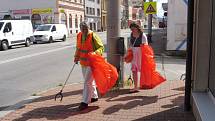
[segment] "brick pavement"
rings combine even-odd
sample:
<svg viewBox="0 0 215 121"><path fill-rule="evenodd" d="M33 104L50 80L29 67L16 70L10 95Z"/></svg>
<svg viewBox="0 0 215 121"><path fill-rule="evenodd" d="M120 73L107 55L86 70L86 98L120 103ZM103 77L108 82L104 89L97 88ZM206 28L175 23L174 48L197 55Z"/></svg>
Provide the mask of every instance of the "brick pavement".
<svg viewBox="0 0 215 121"><path fill-rule="evenodd" d="M77 111L77 108L80 102L81 98L82 88L82 84L76 84L67 86L64 91L64 97L62 102L54 101L54 97L56 93L61 89L59 88L53 89L41 94L41 97L35 100L31 103L25 105L21 108L7 115L0 120L3 121L45 121L49 120L64 121L195 121L194 117L192 112L183 112L184 88L184 81L166 81L159 86L154 89L150 90L141 90L140 92L132 94L128 94L129 89L112 90L98 101L90 104L88 109L83 111Z"/></svg>

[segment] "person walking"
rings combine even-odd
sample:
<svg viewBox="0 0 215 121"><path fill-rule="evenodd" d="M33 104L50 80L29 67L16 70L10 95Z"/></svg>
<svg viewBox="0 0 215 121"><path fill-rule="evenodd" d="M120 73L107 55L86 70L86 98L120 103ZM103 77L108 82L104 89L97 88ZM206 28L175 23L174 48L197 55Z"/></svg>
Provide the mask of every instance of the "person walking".
<svg viewBox="0 0 215 121"><path fill-rule="evenodd" d="M80 64L82 69L82 73L84 78L84 82L83 97L82 101L79 106L79 110L83 110L87 108L88 108L88 104L93 102L98 101L98 94L96 89L96 85L92 74L92 71L89 65L89 61L87 57L88 53L90 53L92 52L96 54L102 55L102 54L104 51L104 46L99 36L89 29L87 23L83 22L80 23L80 29L82 31L78 33L77 36L76 50L74 58L74 62L77 63L80 61Z"/></svg>
<svg viewBox="0 0 215 121"><path fill-rule="evenodd" d="M133 77L134 83L134 88L129 91L131 93L139 92L138 91L138 72L141 72L141 60L142 56L140 55L142 55L141 48L141 44L146 44L148 45L147 37L145 33L143 33L143 31L138 24L134 23L131 23L129 27L131 31L130 39L129 43L129 47L132 49L133 57L132 61L131 62L131 69Z"/></svg>

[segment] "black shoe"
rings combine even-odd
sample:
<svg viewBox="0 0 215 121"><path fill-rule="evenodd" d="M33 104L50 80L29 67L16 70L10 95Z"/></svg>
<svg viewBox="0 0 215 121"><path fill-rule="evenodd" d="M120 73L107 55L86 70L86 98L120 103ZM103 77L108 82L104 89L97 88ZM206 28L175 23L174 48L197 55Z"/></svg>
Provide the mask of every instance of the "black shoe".
<svg viewBox="0 0 215 121"><path fill-rule="evenodd" d="M81 102L79 107L77 108L81 111L84 110L88 108L88 104L87 104L83 102Z"/></svg>
<svg viewBox="0 0 215 121"><path fill-rule="evenodd" d="M91 98L91 103L98 101L98 98Z"/></svg>

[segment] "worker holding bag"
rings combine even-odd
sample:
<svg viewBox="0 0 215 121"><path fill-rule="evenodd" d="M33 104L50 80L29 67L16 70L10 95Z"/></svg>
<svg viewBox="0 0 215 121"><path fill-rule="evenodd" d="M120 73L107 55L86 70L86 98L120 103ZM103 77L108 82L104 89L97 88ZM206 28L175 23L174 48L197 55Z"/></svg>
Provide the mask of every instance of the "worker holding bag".
<svg viewBox="0 0 215 121"><path fill-rule="evenodd" d="M98 100L98 94L96 88L96 84L94 80L92 72L92 68L90 66L89 57L88 59L88 54L91 53L95 54L102 55L103 51L104 51L104 47L101 40L99 36L89 29L87 23L84 22L80 23L80 27L81 33L80 31L77 35L77 46L76 51L74 57L74 62L76 63L80 62L81 68L82 68L82 72L84 79L83 99L81 103L80 102L79 110L83 110L87 108L89 103L94 102Z"/></svg>
<svg viewBox="0 0 215 121"><path fill-rule="evenodd" d="M141 72L141 60L142 58L141 45L144 44L148 45L147 37L138 24L134 23L131 23L130 26L131 34L129 42L129 49L128 47L127 53L124 58L125 62L130 63L131 63L131 69L133 77L134 83L134 89L132 89L131 88L130 93L132 93L138 92L138 72Z"/></svg>

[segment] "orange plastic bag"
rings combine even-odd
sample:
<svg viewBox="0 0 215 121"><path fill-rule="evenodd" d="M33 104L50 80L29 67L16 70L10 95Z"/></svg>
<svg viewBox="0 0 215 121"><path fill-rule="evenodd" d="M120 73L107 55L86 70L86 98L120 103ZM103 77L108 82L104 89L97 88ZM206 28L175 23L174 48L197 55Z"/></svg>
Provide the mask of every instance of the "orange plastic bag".
<svg viewBox="0 0 215 121"><path fill-rule="evenodd" d="M151 89L155 87L165 81L166 79L159 74L156 70L156 65L154 60L154 56L153 49L148 45L141 45L142 57L141 71L140 84L140 88L143 89Z"/></svg>
<svg viewBox="0 0 215 121"><path fill-rule="evenodd" d="M131 48L130 47L127 51L126 56L125 54L124 60L126 63L130 63L132 61L133 57L133 53Z"/></svg>
<svg viewBox="0 0 215 121"><path fill-rule="evenodd" d="M89 61L90 65L98 90L99 91L101 95L103 95L112 88L115 84L118 78L118 74L117 69L106 61L105 60L103 57L97 54L89 53L88 56Z"/></svg>

